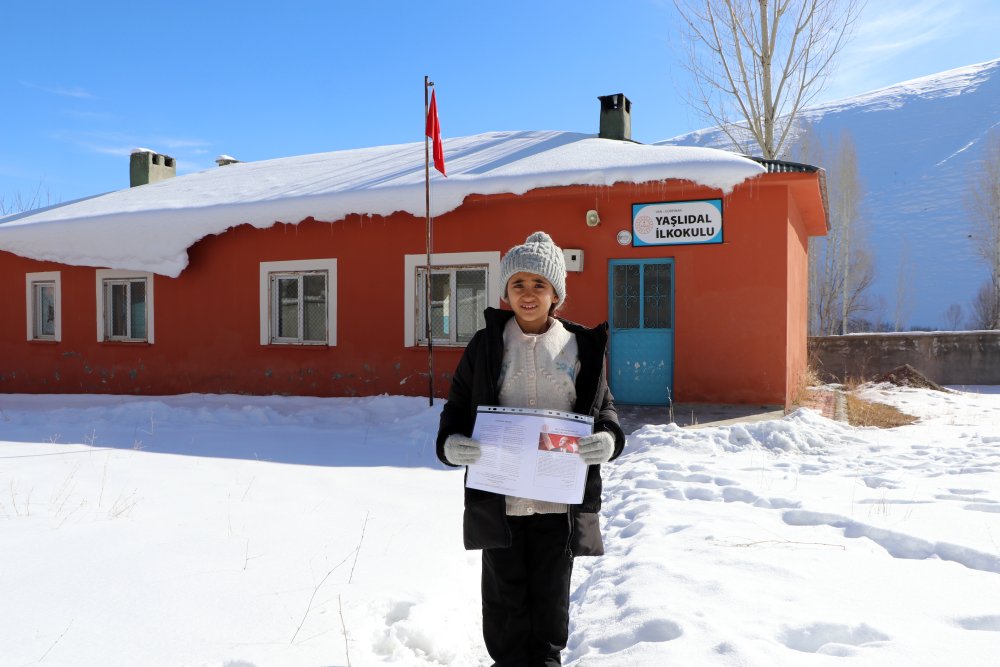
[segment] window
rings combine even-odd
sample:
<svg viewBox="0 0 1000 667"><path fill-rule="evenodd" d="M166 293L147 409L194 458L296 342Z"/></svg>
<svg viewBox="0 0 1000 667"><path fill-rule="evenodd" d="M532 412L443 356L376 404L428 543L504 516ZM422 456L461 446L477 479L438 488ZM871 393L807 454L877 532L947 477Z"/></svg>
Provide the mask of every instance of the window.
<svg viewBox="0 0 1000 667"><path fill-rule="evenodd" d="M262 262L260 266L261 290L261 344L335 345L336 283L336 259L280 262Z"/></svg>
<svg viewBox="0 0 1000 667"><path fill-rule="evenodd" d="M97 307L98 341L153 342L153 274L146 273L112 270L97 270Z"/></svg>
<svg viewBox="0 0 1000 667"><path fill-rule="evenodd" d="M146 340L146 280L104 280L105 298L105 334L107 339L132 340Z"/></svg>
<svg viewBox="0 0 1000 667"><path fill-rule="evenodd" d="M672 329L673 294L672 279L673 266L670 262L650 260L642 261L637 260L613 264L611 276L612 304L612 328L617 330L626 329Z"/></svg>
<svg viewBox="0 0 1000 667"><path fill-rule="evenodd" d="M483 309L499 304L499 252L480 252L476 253L449 253L431 255L432 267L430 273L430 311L431 338L436 345L465 345L478 330L484 326ZM406 292L405 345L427 345L426 321L427 281L426 255L406 255L405 259L406 277L405 286Z"/></svg>
<svg viewBox="0 0 1000 667"><path fill-rule="evenodd" d="M483 311L487 304L487 291L486 287L488 268L483 266L443 267L432 269L430 289L430 325L432 338L435 343L448 344L463 344L468 342L479 328L485 325ZM416 301L420 305L416 323L416 340L422 344L426 343L426 323L423 305L426 299L426 267L418 267L416 285L418 293Z"/></svg>
<svg viewBox="0 0 1000 667"><path fill-rule="evenodd" d="M27 339L32 340L61 341L61 281L60 272L26 273Z"/></svg>
<svg viewBox="0 0 1000 667"><path fill-rule="evenodd" d="M312 343L326 343L328 336L326 327L327 317L327 272L309 272L307 273L271 273L270 278L270 291L272 296L271 313L271 342Z"/></svg>

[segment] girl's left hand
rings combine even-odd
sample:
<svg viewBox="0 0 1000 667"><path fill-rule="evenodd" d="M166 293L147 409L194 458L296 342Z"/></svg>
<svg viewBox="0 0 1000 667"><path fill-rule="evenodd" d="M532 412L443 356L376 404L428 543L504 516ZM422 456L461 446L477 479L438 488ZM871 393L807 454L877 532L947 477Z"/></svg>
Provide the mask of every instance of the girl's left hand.
<svg viewBox="0 0 1000 667"><path fill-rule="evenodd" d="M593 465L602 464L609 461L614 451L614 438L608 431L601 431L596 433L579 439L579 453L588 465Z"/></svg>

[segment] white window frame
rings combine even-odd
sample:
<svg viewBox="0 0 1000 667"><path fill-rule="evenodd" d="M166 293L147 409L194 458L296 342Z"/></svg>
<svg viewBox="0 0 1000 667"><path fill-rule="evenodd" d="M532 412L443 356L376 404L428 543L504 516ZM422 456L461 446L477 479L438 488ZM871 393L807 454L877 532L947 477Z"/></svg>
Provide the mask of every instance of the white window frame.
<svg viewBox="0 0 1000 667"><path fill-rule="evenodd" d="M320 259L260 262L259 306L260 310L260 345L265 346L337 346L337 258ZM271 275L276 274L302 274L325 272L327 277L327 341L305 341L297 339L281 339L271 335L274 326L271 286Z"/></svg>
<svg viewBox="0 0 1000 667"><path fill-rule="evenodd" d="M154 273L125 270L99 269L95 271L96 285L96 308L97 338L98 342L110 342L143 343L153 344L155 340L154 331ZM146 316L146 337L141 339L137 338L110 337L106 335L105 281L125 281L127 280L135 281L140 280L145 280Z"/></svg>
<svg viewBox="0 0 1000 667"><path fill-rule="evenodd" d="M499 307L502 288L499 283L500 251L486 251L481 252L447 253L432 253L431 258L431 269L452 269L467 266L485 266L487 270L486 288L487 292L487 306ZM420 310L416 292L418 267L425 267L427 263L427 254L410 254L404 256L404 346L409 347L426 346L426 342L418 340L416 329L417 314ZM435 341L435 345L464 347L465 343L448 344Z"/></svg>
<svg viewBox="0 0 1000 667"><path fill-rule="evenodd" d="M41 272L26 273L26 334L29 341L33 340L59 342L62 334L61 325L61 271ZM35 285L51 283L54 288L54 336L36 334L36 318L40 314L36 312Z"/></svg>

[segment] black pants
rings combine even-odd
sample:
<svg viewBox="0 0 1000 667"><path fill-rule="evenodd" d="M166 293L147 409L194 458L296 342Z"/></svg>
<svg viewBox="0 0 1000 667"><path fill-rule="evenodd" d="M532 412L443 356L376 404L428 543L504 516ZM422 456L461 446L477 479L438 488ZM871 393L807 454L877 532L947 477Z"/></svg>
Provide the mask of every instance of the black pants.
<svg viewBox="0 0 1000 667"><path fill-rule="evenodd" d="M568 618L569 592L573 560L567 551L568 521L566 514L542 514L523 517L507 517L514 540L509 548L483 550L482 563L483 632L486 646L497 667L548 667L561 665L560 652L566 645L568 637Z"/></svg>

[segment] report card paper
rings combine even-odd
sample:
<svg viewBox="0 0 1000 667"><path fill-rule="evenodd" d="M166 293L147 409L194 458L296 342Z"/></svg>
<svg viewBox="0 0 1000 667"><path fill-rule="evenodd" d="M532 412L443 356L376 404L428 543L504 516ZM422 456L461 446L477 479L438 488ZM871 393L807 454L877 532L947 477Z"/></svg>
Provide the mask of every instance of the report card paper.
<svg viewBox="0 0 1000 667"><path fill-rule="evenodd" d="M482 444L482 455L478 462L468 467L466 487L507 495L537 500L579 505L583 499L587 465L577 451L579 438L592 434L593 418L586 415L550 410L480 406L472 436Z"/></svg>

